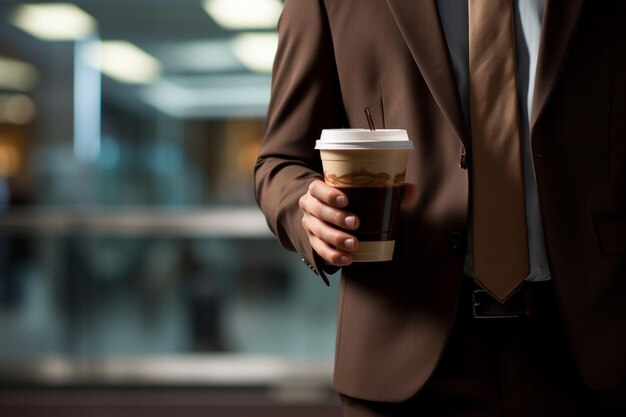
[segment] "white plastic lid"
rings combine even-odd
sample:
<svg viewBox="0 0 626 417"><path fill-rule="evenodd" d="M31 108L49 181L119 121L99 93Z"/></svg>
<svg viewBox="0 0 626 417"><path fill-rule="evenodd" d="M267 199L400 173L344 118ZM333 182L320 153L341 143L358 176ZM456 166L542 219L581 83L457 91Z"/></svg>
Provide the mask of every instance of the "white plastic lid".
<svg viewBox="0 0 626 417"><path fill-rule="evenodd" d="M413 150L413 145L409 138L406 130L400 129L380 129L372 131L365 129L326 129L322 131L321 138L317 140L315 149L322 150L371 150L388 149L409 150Z"/></svg>

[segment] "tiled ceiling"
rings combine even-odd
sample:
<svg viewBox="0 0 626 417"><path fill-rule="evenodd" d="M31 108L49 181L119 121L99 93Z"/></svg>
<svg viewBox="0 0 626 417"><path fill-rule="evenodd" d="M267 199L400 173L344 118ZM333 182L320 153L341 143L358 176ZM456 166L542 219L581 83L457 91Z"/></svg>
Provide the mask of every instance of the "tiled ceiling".
<svg viewBox="0 0 626 417"><path fill-rule="evenodd" d="M101 40L125 40L131 42L155 57L161 62L163 69L161 82L182 89L189 101L164 110L177 117L221 117L240 114L259 117L264 114L269 92L270 74L252 74L228 51L228 43L238 32L223 29L208 16L201 6L201 0L72 0L73 3L94 17L98 23L98 32ZM33 39L12 26L9 22L9 17L16 6L29 2L13 0L0 0L0 35L18 49L30 50L30 55L50 53L48 43ZM105 85L115 97L135 100L139 97L147 97L146 86L123 86L105 79ZM218 97L207 97L219 90L221 95L228 92L231 88L233 92L229 104L222 106ZM12 49L11 45L4 44L1 49ZM253 102L246 102L246 96L255 98ZM245 88L251 88L250 93L246 93ZM36 3L54 2L41 0Z"/></svg>

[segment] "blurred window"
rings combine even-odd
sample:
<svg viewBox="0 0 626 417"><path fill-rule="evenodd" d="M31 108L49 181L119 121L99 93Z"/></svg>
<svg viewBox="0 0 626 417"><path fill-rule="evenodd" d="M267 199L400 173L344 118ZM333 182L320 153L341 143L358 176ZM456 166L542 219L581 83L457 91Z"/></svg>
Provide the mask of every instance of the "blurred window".
<svg viewBox="0 0 626 417"><path fill-rule="evenodd" d="M270 71L277 40L275 27L282 2L267 0L262 13L253 13L250 1L154 0L78 0L60 3L7 0L0 2L0 301L0 367L22 363L77 363L81 361L155 357L186 358L190 355L295 358L331 369L338 288L328 289L301 264L297 256L282 250L269 232L253 198L252 171L264 130L271 78ZM226 17L230 23L218 23L214 12Z"/></svg>

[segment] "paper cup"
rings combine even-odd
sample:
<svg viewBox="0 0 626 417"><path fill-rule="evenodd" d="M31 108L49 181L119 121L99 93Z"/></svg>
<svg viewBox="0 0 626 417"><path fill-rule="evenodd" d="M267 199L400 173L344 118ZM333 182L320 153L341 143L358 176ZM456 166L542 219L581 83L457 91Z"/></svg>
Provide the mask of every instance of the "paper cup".
<svg viewBox="0 0 626 417"><path fill-rule="evenodd" d="M353 262L379 262L392 260L395 243L397 220L402 198L408 155L413 146L405 130L397 130L331 129L323 131L320 139L316 144L316 149L320 150L324 173L325 183L346 193L348 200L347 210L357 215L360 221L360 227L355 231L346 231L356 236L359 241L359 247L353 254Z"/></svg>

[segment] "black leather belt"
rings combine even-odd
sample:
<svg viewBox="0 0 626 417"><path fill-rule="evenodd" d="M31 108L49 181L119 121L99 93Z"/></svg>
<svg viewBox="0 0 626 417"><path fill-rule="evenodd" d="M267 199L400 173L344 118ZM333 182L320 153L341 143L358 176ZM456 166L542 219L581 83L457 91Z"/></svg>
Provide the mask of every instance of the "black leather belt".
<svg viewBox="0 0 626 417"><path fill-rule="evenodd" d="M475 319L509 319L540 316L545 314L554 312L556 308L552 281L536 282L526 282L502 304L482 288L475 288L471 293L472 312Z"/></svg>

